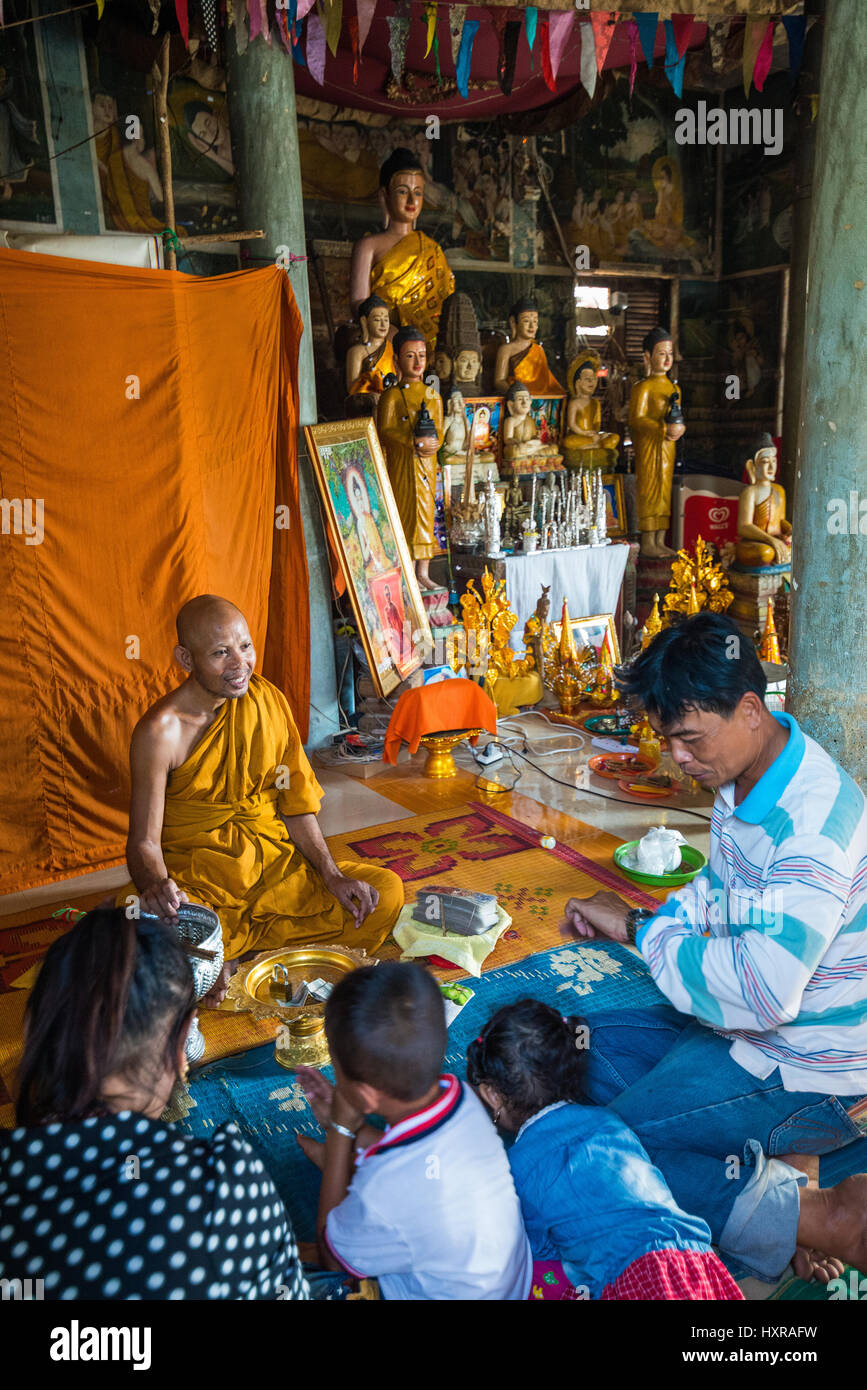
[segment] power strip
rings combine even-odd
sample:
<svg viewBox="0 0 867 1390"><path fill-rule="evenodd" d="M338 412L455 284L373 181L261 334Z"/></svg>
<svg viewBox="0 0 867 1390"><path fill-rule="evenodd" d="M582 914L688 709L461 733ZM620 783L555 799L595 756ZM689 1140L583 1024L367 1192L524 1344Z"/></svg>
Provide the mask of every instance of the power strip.
<svg viewBox="0 0 867 1390"><path fill-rule="evenodd" d="M484 748L471 750L475 759L481 766L489 766L502 760L504 755L501 746L495 741L491 741Z"/></svg>

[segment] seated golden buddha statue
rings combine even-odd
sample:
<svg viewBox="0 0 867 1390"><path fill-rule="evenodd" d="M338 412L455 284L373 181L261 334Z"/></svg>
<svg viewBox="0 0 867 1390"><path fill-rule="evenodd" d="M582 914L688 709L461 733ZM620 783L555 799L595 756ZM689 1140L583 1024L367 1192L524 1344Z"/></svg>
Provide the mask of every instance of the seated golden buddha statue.
<svg viewBox="0 0 867 1390"><path fill-rule="evenodd" d="M735 550L735 557L740 564L753 567L791 563L791 526L785 517L786 499L784 489L775 482L778 464L777 451L770 434L765 433L760 437L753 451L753 457L747 460L746 469L750 482L740 494L738 513L738 540Z"/></svg>
<svg viewBox="0 0 867 1390"><path fill-rule="evenodd" d="M619 435L601 431L601 402L595 394L601 360L596 353L581 353L570 365L567 377L570 393L567 409L565 430L561 442L564 461L567 466L580 468L598 466L613 468L620 439Z"/></svg>
<svg viewBox="0 0 867 1390"><path fill-rule="evenodd" d="M424 333L429 359L433 360L440 315L444 301L454 291L454 277L440 246L415 226L424 202L424 174L417 156L405 147L394 150L380 170L379 198L384 218L384 230L363 237L353 248L350 272L350 301L354 314L371 294L378 296L396 316L401 325L418 327Z"/></svg>
<svg viewBox="0 0 867 1390"><path fill-rule="evenodd" d="M506 393L507 416L503 424L503 456L514 472L543 470L553 462L560 463L562 458L555 445L544 444L539 436L539 429L531 414L531 397L528 389L522 382L515 382Z"/></svg>
<svg viewBox="0 0 867 1390"><path fill-rule="evenodd" d="M348 397L369 396L375 405L384 388L384 377L390 373L397 374L390 335L390 319L388 307L382 299L372 294L360 304L358 313L363 341L351 347L346 356L346 388Z"/></svg>
<svg viewBox="0 0 867 1390"><path fill-rule="evenodd" d="M495 390L504 395L513 383L521 383L529 388L531 396L563 396L566 392L550 371L542 345L536 341L539 322L538 304L529 297L518 301L512 308L509 319L510 340L498 349L495 366Z"/></svg>

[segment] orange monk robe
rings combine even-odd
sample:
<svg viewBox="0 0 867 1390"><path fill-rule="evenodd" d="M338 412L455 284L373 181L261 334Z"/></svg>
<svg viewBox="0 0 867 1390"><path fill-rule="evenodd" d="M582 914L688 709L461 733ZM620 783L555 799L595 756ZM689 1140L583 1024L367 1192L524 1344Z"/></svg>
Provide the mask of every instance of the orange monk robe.
<svg viewBox="0 0 867 1390"><path fill-rule="evenodd" d="M413 559L428 559L441 553L434 534L437 454L421 455L414 448L413 431L423 401L436 425L438 446L442 445L444 432L442 400L440 394L418 381L390 388L380 397L377 414L377 431L385 452L388 473L407 543Z"/></svg>
<svg viewBox="0 0 867 1390"><path fill-rule="evenodd" d="M791 528L785 517L786 504L785 491L780 485L774 483L767 498L754 506L753 524L761 530L782 540L791 548ZM740 563L754 567L779 563L776 551L767 543L748 538L739 538L736 548L736 558Z"/></svg>
<svg viewBox="0 0 867 1390"><path fill-rule="evenodd" d="M508 368L508 380L510 385L517 381L527 386L534 397L555 395L563 396L567 393L550 371L543 347L537 343L532 343L524 353L511 358Z"/></svg>
<svg viewBox="0 0 867 1390"><path fill-rule="evenodd" d="M360 373L349 389L348 395L363 394L372 394L381 395L384 389L384 378L388 373L398 374L393 352L392 341L388 338L383 345L379 355L371 366L371 357L365 358L366 365L365 370Z"/></svg>
<svg viewBox="0 0 867 1390"><path fill-rule="evenodd" d="M381 297L389 307L397 310L401 325L413 325L423 332L428 347L428 361L432 361L443 302L454 290L454 276L440 246L424 233L416 230L400 239L371 270L370 293Z"/></svg>
<svg viewBox="0 0 867 1390"><path fill-rule="evenodd" d="M379 904L357 930L351 914L338 903L292 841L281 818L318 813L323 793L310 767L286 699L277 688L255 673L245 696L225 702L212 725L184 763L168 776L161 843L168 874L193 900L211 906L221 918L226 958L294 943L338 942L373 952L388 934L404 901L403 882L391 871L370 863L343 861L338 866L347 877L363 879L379 890ZM135 886L129 885L116 896L122 906Z"/></svg>
<svg viewBox="0 0 867 1390"><path fill-rule="evenodd" d="M670 407L670 398L675 393L680 402L680 388L666 377L653 376L635 384L630 394L629 423L636 456L635 472L638 528L641 532L666 530L670 522L672 481L677 442L665 439L665 418Z"/></svg>
<svg viewBox="0 0 867 1390"><path fill-rule="evenodd" d="M126 165L123 156L124 143L115 125L95 136L95 147L98 160L106 168L100 172L104 200L113 228L122 231L151 234L161 232L166 224L153 215L151 208L149 184Z"/></svg>

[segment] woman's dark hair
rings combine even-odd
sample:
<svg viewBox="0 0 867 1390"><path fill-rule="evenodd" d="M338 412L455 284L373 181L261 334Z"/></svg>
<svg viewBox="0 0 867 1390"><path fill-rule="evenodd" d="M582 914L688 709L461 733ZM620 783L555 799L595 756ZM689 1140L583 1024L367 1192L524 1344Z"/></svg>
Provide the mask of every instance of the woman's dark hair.
<svg viewBox="0 0 867 1390"><path fill-rule="evenodd" d="M375 967L363 967L345 975L333 989L325 1008L325 1026L331 1054L349 1080L372 1086L398 1101L412 1101L423 1097L439 1078L448 1039L443 998L435 980L418 964L387 962Z"/></svg>
<svg viewBox="0 0 867 1390"><path fill-rule="evenodd" d="M617 683L625 694L636 698L648 712L657 716L663 728L674 724L691 708L708 711L730 718L743 696L751 691L764 701L767 682L752 641L742 634L736 622L719 614L700 612L659 633L633 663L616 671Z"/></svg>
<svg viewBox="0 0 867 1390"><path fill-rule="evenodd" d="M485 1082L493 1086L505 1100L514 1118L522 1122L546 1107L559 1101L580 1102L583 1098L583 1075L586 1048L581 1046L586 1027L583 1020L575 1016L565 1018L555 1009L539 1001L528 998L503 1007L489 1021L478 1038L470 1044L467 1054L467 1079L474 1088Z"/></svg>
<svg viewBox="0 0 867 1390"><path fill-rule="evenodd" d="M17 1123L23 1126L78 1120L105 1110L102 1088L108 1076L124 1076L133 1088L155 1084L166 1067L176 1068L178 1049L196 1000L190 961L170 927L161 923L128 919L123 908L99 908L86 913L71 930L50 946L27 1005L25 1048L18 1074Z"/></svg>

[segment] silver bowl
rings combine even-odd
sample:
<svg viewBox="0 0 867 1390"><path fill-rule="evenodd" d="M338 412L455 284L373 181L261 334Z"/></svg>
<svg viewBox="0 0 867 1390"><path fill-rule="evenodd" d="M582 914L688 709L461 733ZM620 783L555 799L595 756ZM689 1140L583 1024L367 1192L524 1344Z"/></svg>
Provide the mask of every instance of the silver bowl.
<svg viewBox="0 0 867 1390"><path fill-rule="evenodd" d="M193 976L196 1001L200 1000L211 991L219 976L224 962L224 953L221 924L217 915L213 910L201 904L182 903L177 910L178 924L173 924L173 929L181 940L201 949L215 952L214 960L204 960L194 956L188 957ZM199 1027L197 1015L194 1015L187 1038L185 1050L188 1061L192 1063L200 1060L204 1053L205 1043ZM156 914L141 912L141 920L162 921Z"/></svg>

